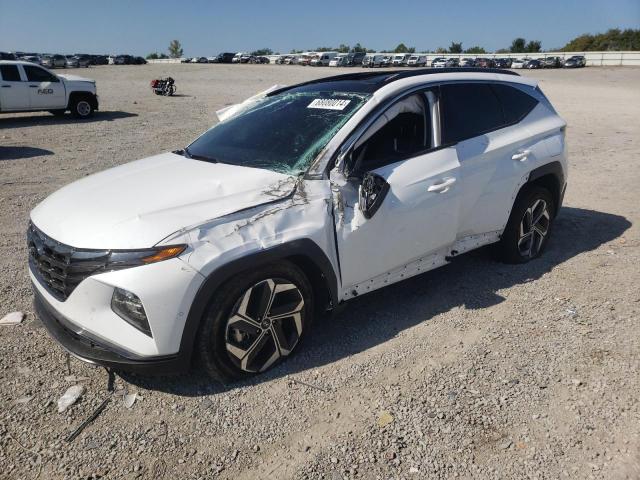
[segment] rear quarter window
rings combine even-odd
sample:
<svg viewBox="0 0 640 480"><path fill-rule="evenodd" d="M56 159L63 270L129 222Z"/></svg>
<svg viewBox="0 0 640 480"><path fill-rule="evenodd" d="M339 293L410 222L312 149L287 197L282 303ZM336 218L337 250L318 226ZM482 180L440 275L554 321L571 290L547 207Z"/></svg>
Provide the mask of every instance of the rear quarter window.
<svg viewBox="0 0 640 480"><path fill-rule="evenodd" d="M503 108L506 125L511 125L519 122L529 114L538 103L536 99L524 92L512 86L501 84L493 84L492 87Z"/></svg>

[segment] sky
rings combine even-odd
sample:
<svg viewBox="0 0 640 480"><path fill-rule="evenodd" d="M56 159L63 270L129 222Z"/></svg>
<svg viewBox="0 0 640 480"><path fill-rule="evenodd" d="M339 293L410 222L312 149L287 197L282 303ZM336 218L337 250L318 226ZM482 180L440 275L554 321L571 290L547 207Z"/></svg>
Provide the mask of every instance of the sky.
<svg viewBox="0 0 640 480"><path fill-rule="evenodd" d="M463 43L463 48L479 45L490 51L508 47L515 37L540 40L544 50L562 46L579 34L603 32L610 28L640 28L640 0L538 0L525 2L511 0L455 1L407 0L386 1L368 0L327 0L312 2L305 0L237 0L225 1L153 0L0 0L0 51L29 51L55 53L131 54L144 56L154 51L165 52L171 39L178 39L184 47L184 56L211 56L224 51L250 51L267 47L282 53L295 49L310 50L322 46L352 45L359 41L363 46L377 50L392 49L401 42L420 51L447 47L454 41Z"/></svg>

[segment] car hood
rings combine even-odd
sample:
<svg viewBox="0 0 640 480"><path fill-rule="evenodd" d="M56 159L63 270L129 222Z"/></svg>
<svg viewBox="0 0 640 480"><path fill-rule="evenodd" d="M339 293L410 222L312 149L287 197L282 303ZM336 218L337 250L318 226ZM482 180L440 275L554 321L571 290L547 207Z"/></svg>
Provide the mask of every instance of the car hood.
<svg viewBox="0 0 640 480"><path fill-rule="evenodd" d="M95 80L75 75L69 74L59 74L58 76L68 81L79 82L84 82L95 83ZM78 61L73 59L72 63L77 63Z"/></svg>
<svg viewBox="0 0 640 480"><path fill-rule="evenodd" d="M296 177L267 170L194 160L172 153L165 153L126 164L89 176L68 185L50 195L31 212L31 219L38 228L57 241L77 248L108 249L146 248L156 244L171 234L183 228L199 224L239 210L286 197L294 190Z"/></svg>

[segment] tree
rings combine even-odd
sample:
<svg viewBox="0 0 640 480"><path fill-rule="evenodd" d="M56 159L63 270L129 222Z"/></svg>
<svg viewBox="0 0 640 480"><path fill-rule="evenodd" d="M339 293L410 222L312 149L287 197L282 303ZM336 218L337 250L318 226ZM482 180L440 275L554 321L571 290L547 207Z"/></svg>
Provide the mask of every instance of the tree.
<svg viewBox="0 0 640 480"><path fill-rule="evenodd" d="M447 49L442 47L438 47L435 52L437 54L443 54L448 53L448 51Z"/></svg>
<svg viewBox="0 0 640 480"><path fill-rule="evenodd" d="M526 42L527 41L523 38L517 38L512 41L512 43L510 49L511 54L512 53L521 53L525 52Z"/></svg>
<svg viewBox="0 0 640 480"><path fill-rule="evenodd" d="M622 31L619 29L611 29L606 32L593 35L591 34L584 34L577 37L568 42L561 50L566 51L578 52L587 51L613 51L640 50L640 29L626 29Z"/></svg>
<svg viewBox="0 0 640 480"><path fill-rule="evenodd" d="M495 53L510 53L510 50L506 48L503 48L496 50ZM484 53L486 52L481 52Z"/></svg>
<svg viewBox="0 0 640 480"><path fill-rule="evenodd" d="M473 54L485 54L486 52L486 50L482 47L478 46L474 46L465 50L464 53Z"/></svg>
<svg viewBox="0 0 640 480"><path fill-rule="evenodd" d="M351 52L355 53L358 52L367 52L367 49L364 47L358 42L351 48Z"/></svg>
<svg viewBox="0 0 640 480"><path fill-rule="evenodd" d="M415 47L407 47L404 43L400 43L393 51L395 53L414 53L415 51Z"/></svg>
<svg viewBox="0 0 640 480"><path fill-rule="evenodd" d="M264 56L273 55L273 51L269 48L262 48L264 49L259 49L255 51L251 52L251 55L256 56Z"/></svg>
<svg viewBox="0 0 640 480"><path fill-rule="evenodd" d="M178 58L182 57L183 53L183 50L179 41L177 40L172 40L168 48L169 54L171 58Z"/></svg>
<svg viewBox="0 0 640 480"><path fill-rule="evenodd" d="M457 42L452 42L449 48L449 53L458 54L463 53L462 42L456 43Z"/></svg>
<svg viewBox="0 0 640 480"><path fill-rule="evenodd" d="M338 48L337 47L337 52L342 53L347 53L350 51L350 47L349 46L344 44L340 44Z"/></svg>
<svg viewBox="0 0 640 480"><path fill-rule="evenodd" d="M169 57L167 55L163 53L154 52L149 54L146 57L146 59L165 59Z"/></svg>
<svg viewBox="0 0 640 480"><path fill-rule="evenodd" d="M540 52L541 50L541 41L536 40L532 40L527 43L526 48L526 52L533 53Z"/></svg>

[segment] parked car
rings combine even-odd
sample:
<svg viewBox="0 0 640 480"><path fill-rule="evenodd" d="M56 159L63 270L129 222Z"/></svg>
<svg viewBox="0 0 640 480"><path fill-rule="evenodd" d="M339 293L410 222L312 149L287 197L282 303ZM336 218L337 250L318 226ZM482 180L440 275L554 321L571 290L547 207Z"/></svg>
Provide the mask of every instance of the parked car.
<svg viewBox="0 0 640 480"><path fill-rule="evenodd" d="M446 264L467 251L493 243L505 262L525 263L540 256L546 248L567 182L565 124L532 79L515 75L473 72L419 74L395 71L373 77L366 73L320 79L258 96L221 114L223 120L182 150L157 155L82 178L45 199L31 211L26 240L36 313L52 337L78 358L105 366L163 374L187 370L193 363L214 378L230 381L265 371L293 353L309 332L315 316L351 299ZM358 114L360 122L348 122Z"/></svg>
<svg viewBox="0 0 640 480"><path fill-rule="evenodd" d="M380 61L379 67L389 67L392 65L393 57L392 55L383 55Z"/></svg>
<svg viewBox="0 0 640 480"><path fill-rule="evenodd" d="M462 58L460 62L460 66L463 67L475 67L475 59L471 58Z"/></svg>
<svg viewBox="0 0 640 480"><path fill-rule="evenodd" d="M442 68L446 67L447 59L444 57L436 57L431 63L431 67L434 68Z"/></svg>
<svg viewBox="0 0 640 480"><path fill-rule="evenodd" d="M526 65L529 59L527 58L517 58L519 59L514 59L511 64L511 68L514 69L519 69L526 68Z"/></svg>
<svg viewBox="0 0 640 480"><path fill-rule="evenodd" d="M373 64L374 56L375 55L370 54L366 54L364 58L363 59L361 66L363 68L370 68L374 66Z"/></svg>
<svg viewBox="0 0 640 480"><path fill-rule="evenodd" d="M544 68L543 62L541 60L535 59L531 59L526 63L525 68L530 69L540 69Z"/></svg>
<svg viewBox="0 0 640 480"><path fill-rule="evenodd" d="M321 52L310 60L309 65L314 66L328 66L331 60L339 54L336 52Z"/></svg>
<svg viewBox="0 0 640 480"><path fill-rule="evenodd" d="M66 68L67 60L63 55L59 55L46 55L42 57L42 65L48 68Z"/></svg>
<svg viewBox="0 0 640 480"><path fill-rule="evenodd" d="M129 65L134 64L134 58L130 55L119 55L114 58L114 64L117 65Z"/></svg>
<svg viewBox="0 0 640 480"><path fill-rule="evenodd" d="M547 57L542 60L543 68L561 68L562 66L562 61L560 57L554 56L550 56L552 57Z"/></svg>
<svg viewBox="0 0 640 480"><path fill-rule="evenodd" d="M196 57L196 62L194 63L209 63L207 58L205 57Z"/></svg>
<svg viewBox="0 0 640 480"><path fill-rule="evenodd" d="M72 75L57 75L38 65L25 61L0 61L0 112L48 111L56 115L63 115L68 109L76 118L89 118L98 108L98 99L96 85L94 80Z"/></svg>
<svg viewBox="0 0 640 480"><path fill-rule="evenodd" d="M392 66L397 67L406 66L408 61L411 56L411 54L397 54L395 55L394 55L391 62Z"/></svg>
<svg viewBox="0 0 640 480"><path fill-rule="evenodd" d="M66 56L66 67L71 68L78 68L82 67L84 68L88 68L92 60L87 56L77 56Z"/></svg>
<svg viewBox="0 0 640 480"><path fill-rule="evenodd" d="M427 56L425 55L415 55L415 54L410 56L407 62L407 66L414 67L425 67L427 63Z"/></svg>
<svg viewBox="0 0 640 480"><path fill-rule="evenodd" d="M447 58L446 65L444 65L448 68L458 67L459 65L459 59L457 58L449 58L448 60Z"/></svg>
<svg viewBox="0 0 640 480"><path fill-rule="evenodd" d="M347 59L347 66L356 66L361 65L366 54L365 52L353 52L348 54Z"/></svg>
<svg viewBox="0 0 640 480"><path fill-rule="evenodd" d="M512 60L508 58L496 58L498 59L494 59L494 64L495 68L511 68L512 62Z"/></svg>
<svg viewBox="0 0 640 480"><path fill-rule="evenodd" d="M476 62L475 66L479 68L493 68L495 67L495 63L493 59L487 58L479 58L475 60L477 61Z"/></svg>
<svg viewBox="0 0 640 480"><path fill-rule="evenodd" d="M302 54L297 57L297 65L305 66L309 65L314 56L312 55Z"/></svg>
<svg viewBox="0 0 640 480"><path fill-rule="evenodd" d="M338 67L347 66L348 59L348 55L346 54L339 54L330 60L329 65L331 67Z"/></svg>
<svg viewBox="0 0 640 480"><path fill-rule="evenodd" d="M236 54L237 53L228 52L225 52L218 54L214 63L232 63L233 59Z"/></svg>
<svg viewBox="0 0 640 480"><path fill-rule="evenodd" d="M270 59L268 57L264 56L252 56L252 57L249 62L249 63L262 64L268 64L270 63Z"/></svg>
<svg viewBox="0 0 640 480"><path fill-rule="evenodd" d="M21 57L20 60L21 60L40 65L42 64L42 60L40 56L34 55L26 55L28 56Z"/></svg>
<svg viewBox="0 0 640 480"><path fill-rule="evenodd" d="M104 55L90 55L92 65L108 65L108 57Z"/></svg>
<svg viewBox="0 0 640 480"><path fill-rule="evenodd" d="M586 58L583 56L573 56L563 62L565 63L562 65L566 68L578 68L585 67L586 65Z"/></svg>
<svg viewBox="0 0 640 480"><path fill-rule="evenodd" d="M0 60L16 60L16 58L15 54L8 52L0 52Z"/></svg>

